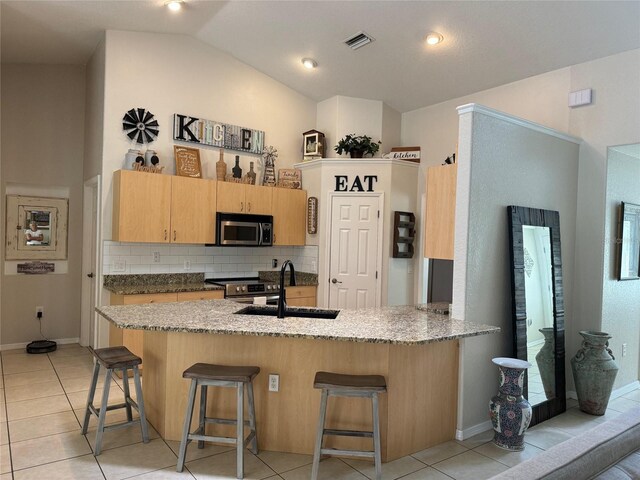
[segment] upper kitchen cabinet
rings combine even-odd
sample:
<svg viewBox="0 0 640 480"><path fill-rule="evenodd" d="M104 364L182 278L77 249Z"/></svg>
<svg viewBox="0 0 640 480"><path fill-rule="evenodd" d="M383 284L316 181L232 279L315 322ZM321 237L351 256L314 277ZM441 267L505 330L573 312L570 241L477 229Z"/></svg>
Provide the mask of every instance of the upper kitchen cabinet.
<svg viewBox="0 0 640 480"><path fill-rule="evenodd" d="M424 256L433 259L441 259L454 260L454 252L455 213L456 193L457 164L429 167L427 172L425 233Z"/></svg>
<svg viewBox="0 0 640 480"><path fill-rule="evenodd" d="M273 200L272 211L274 227L274 245L304 245L306 238L306 204L307 192L303 190L280 188L274 187L273 189Z"/></svg>
<svg viewBox="0 0 640 480"><path fill-rule="evenodd" d="M112 237L113 241L164 243L214 243L215 237L216 181L122 170L114 172L113 183L114 202L113 209L113 232Z"/></svg>
<svg viewBox="0 0 640 480"><path fill-rule="evenodd" d="M217 191L217 212L234 213L254 214L261 215L270 215L272 210L272 187L257 186L230 182L218 182Z"/></svg>

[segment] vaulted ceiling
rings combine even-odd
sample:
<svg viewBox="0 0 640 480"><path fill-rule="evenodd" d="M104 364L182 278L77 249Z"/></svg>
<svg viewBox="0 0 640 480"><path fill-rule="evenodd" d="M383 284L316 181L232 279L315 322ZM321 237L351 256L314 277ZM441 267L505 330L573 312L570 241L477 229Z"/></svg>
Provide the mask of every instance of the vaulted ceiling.
<svg viewBox="0 0 640 480"><path fill-rule="evenodd" d="M176 14L168 11L161 0L139 1L8 1L1 1L1 54L3 63L83 64L87 62L106 29L152 32L189 35L226 52L318 102L337 94L380 100L402 112L429 105L560 68L640 47L640 1L471 1L204 1L186 0L185 8ZM374 42L354 52L342 40L362 30L374 37ZM444 35L444 42L434 47L425 45L424 36L432 30ZM302 57L312 57L319 65L315 70L305 70L301 64Z"/></svg>

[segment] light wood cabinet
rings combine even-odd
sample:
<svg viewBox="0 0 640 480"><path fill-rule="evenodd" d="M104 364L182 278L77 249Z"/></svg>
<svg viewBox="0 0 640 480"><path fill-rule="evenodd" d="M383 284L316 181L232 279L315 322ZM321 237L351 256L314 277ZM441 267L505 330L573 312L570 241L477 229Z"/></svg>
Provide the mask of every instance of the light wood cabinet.
<svg viewBox="0 0 640 480"><path fill-rule="evenodd" d="M210 290L208 291L198 291L171 293L149 294L123 295L111 294L110 299L111 305L132 305L141 304L164 303L199 300L224 299L224 290ZM133 353L143 359L143 330L122 329L115 327L111 322L109 325L109 346L117 346L124 345Z"/></svg>
<svg viewBox="0 0 640 480"><path fill-rule="evenodd" d="M120 170L113 173L113 220L112 237L113 241L164 243L197 243L202 244L215 242L215 224L216 184L215 180L193 179L193 178Z"/></svg>
<svg viewBox="0 0 640 480"><path fill-rule="evenodd" d="M270 215L272 208L272 187L259 186L229 182L218 182L217 203L217 212Z"/></svg>
<svg viewBox="0 0 640 480"><path fill-rule="evenodd" d="M429 258L453 260L454 254L455 212L456 194L457 164L429 167L427 173L426 204L424 256Z"/></svg>
<svg viewBox="0 0 640 480"><path fill-rule="evenodd" d="M171 198L171 176L123 170L114 172L113 181L113 206L112 239L116 241L169 243L169 234L171 227L171 214L170 210Z"/></svg>
<svg viewBox="0 0 640 480"><path fill-rule="evenodd" d="M302 306L313 307L317 306L317 286L291 286L286 288L286 293L287 305L292 306Z"/></svg>
<svg viewBox="0 0 640 480"><path fill-rule="evenodd" d="M273 198L272 211L274 226L274 245L304 245L306 238L306 191L302 190L279 188L275 187L273 190Z"/></svg>

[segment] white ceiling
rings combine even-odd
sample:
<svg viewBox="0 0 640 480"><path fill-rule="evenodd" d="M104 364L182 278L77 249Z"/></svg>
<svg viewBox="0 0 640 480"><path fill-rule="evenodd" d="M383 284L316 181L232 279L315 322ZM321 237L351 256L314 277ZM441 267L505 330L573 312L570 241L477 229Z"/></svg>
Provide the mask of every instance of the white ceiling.
<svg viewBox="0 0 640 480"><path fill-rule="evenodd" d="M105 29L130 30L191 35L228 53L309 97L319 101L338 94L380 100L402 112L429 105L545 72L640 47L640 1L535 1L447 1L443 2L419 1L188 1L186 8L177 15L163 7L163 0L133 1L3 1L1 5L1 54L3 63L46 63L83 64L87 62ZM372 35L377 41L354 52L341 42L361 29ZM429 49L422 40L429 31L438 31L446 37L443 44ZM300 64L301 57L313 57L320 66L314 71L306 71Z"/></svg>

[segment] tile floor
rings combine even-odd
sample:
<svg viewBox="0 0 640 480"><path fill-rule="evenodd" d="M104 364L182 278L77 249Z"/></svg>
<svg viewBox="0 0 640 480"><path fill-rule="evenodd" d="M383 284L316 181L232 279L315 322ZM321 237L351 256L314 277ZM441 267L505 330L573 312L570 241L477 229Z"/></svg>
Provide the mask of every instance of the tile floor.
<svg viewBox="0 0 640 480"><path fill-rule="evenodd" d="M151 441L147 445L141 443L139 426L105 432L102 454L96 458L92 455L96 421L92 419L91 429L86 437L79 434L92 368L92 357L86 349L77 345L62 345L56 352L46 355L27 355L22 351L0 351L0 480L57 479L109 480L126 478L159 480L179 478L192 479L235 479L235 453L226 447L207 445L204 450L189 447L185 472L181 474L176 473L178 442L162 440L154 429L150 427ZM571 437L640 404L640 389L610 402L607 414L603 417L594 417L580 412L571 400L567 412L529 430L526 435L526 449L520 453L507 452L491 444L492 432L486 432L464 441L450 441L383 465L384 480L398 479L411 480L486 479ZM245 458L245 479L270 479L301 480L310 478L311 456L262 451L257 457L247 451ZM330 458L321 462L320 478L327 480L364 480L375 477L372 463L348 459ZM107 423L114 423L124 420L124 410L109 412ZM121 380L117 379L112 386L114 403L120 402Z"/></svg>

